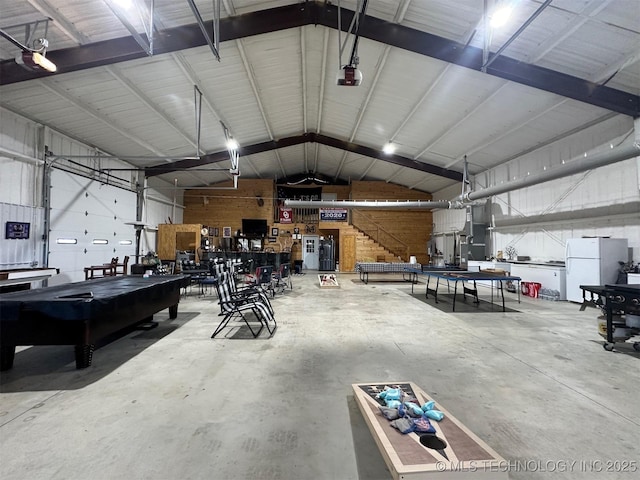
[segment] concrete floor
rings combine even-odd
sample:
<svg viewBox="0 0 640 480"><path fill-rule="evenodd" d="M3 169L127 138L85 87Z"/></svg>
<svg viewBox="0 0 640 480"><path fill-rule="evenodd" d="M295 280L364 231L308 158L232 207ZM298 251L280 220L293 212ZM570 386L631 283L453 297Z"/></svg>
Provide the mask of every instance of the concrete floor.
<svg viewBox="0 0 640 480"><path fill-rule="evenodd" d="M167 310L156 315L160 327L147 331L135 331L96 350L91 368L76 371L71 347L39 347L19 349L13 370L2 373L0 400L0 479L24 479L386 479L391 477L354 401L350 384L359 382L414 381L511 463L510 479L544 479L602 478L636 478L640 469L640 357L627 342L614 352L605 352L596 328L597 309L580 312L576 304L527 299L518 305L515 295L508 295L508 305L521 313L445 313L411 296L409 283L389 282L359 283L355 274L339 274L341 289L319 290L315 271L293 278L294 290L273 299L279 326L274 338L253 340L209 339L217 321L218 306L214 297L199 298L196 291L181 300L178 318L170 321Z"/></svg>

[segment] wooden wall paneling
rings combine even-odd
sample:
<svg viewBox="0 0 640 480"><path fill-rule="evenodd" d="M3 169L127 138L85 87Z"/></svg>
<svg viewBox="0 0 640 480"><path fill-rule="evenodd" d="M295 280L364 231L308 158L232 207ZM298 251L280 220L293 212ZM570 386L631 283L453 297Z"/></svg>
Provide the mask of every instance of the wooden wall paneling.
<svg viewBox="0 0 640 480"><path fill-rule="evenodd" d="M158 257L163 261L175 261L177 248L176 239L177 233L184 233L191 234L193 239L193 245L195 245L196 258L196 262L199 262L198 250L200 246L202 224L158 224Z"/></svg>
<svg viewBox="0 0 640 480"><path fill-rule="evenodd" d="M186 190L184 198L185 208L183 217L185 224L198 224L219 229L219 237L212 237L212 247L219 247L224 227L230 227L233 235L241 228L243 218L255 218L266 219L270 227L276 227L281 231L289 231L293 233L295 227L299 228L301 235L305 233L305 224L284 224L274 223L276 211L275 192L276 186L274 180L250 179L241 179L237 190ZM426 244L431 235L433 220L432 212L428 210L363 210L387 231L400 239L409 246L409 255L415 255L419 263L428 263L429 259L426 253ZM329 185L323 187L323 192L336 193L338 200L432 200L430 194L383 182L356 181L347 186ZM366 246L357 242L355 261L370 258L376 259L382 252L377 246ZM346 222L324 222L316 226L318 235L324 229L339 229L341 235L356 234ZM300 240L292 240L292 260L301 260ZM280 236L275 244L265 244L276 249L282 248ZM342 239L339 239L340 258L344 255ZM341 259L341 271L348 271L346 264ZM258 196L264 200L263 205L259 207ZM395 256L388 254L388 261L394 260ZM229 182L218 186L231 187Z"/></svg>
<svg viewBox="0 0 640 480"><path fill-rule="evenodd" d="M350 272L354 270L356 261L356 235L345 234L340 237L341 244L340 253L340 271L346 272Z"/></svg>
<svg viewBox="0 0 640 480"><path fill-rule="evenodd" d="M184 199L185 207L183 217L185 223L199 223L209 227L218 228L219 236L212 238L213 247L219 247L224 227L231 227L232 235L242 228L242 218L266 219L269 225L273 224L274 214L273 198L274 194L274 180L240 180L237 189L213 189L186 190ZM231 182L216 185L220 187L232 187Z"/></svg>
<svg viewBox="0 0 640 480"><path fill-rule="evenodd" d="M351 199L356 200L432 200L432 195L428 193L410 189L397 185L380 181L354 181L351 185Z"/></svg>

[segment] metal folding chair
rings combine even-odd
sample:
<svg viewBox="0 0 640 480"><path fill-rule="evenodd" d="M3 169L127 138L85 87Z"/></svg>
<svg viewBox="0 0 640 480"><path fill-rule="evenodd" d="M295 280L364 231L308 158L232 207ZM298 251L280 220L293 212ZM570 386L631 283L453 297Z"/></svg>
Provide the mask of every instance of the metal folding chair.
<svg viewBox="0 0 640 480"><path fill-rule="evenodd" d="M219 315L222 319L216 328L211 337L212 338L216 337L229 323L233 319L241 319L248 328L254 338L257 338L265 327L266 327L271 337L277 328L275 318L266 305L257 297L251 297L234 294L232 290L232 283L234 282L228 272L222 272L217 283L216 287L218 294L218 301L221 310ZM254 324L259 323L259 328Z"/></svg>

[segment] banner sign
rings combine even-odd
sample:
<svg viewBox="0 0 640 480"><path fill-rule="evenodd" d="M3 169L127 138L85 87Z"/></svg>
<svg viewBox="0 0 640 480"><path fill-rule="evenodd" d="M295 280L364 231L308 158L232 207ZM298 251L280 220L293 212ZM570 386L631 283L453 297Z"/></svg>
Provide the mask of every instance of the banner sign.
<svg viewBox="0 0 640 480"><path fill-rule="evenodd" d="M343 208L320 208L320 221L347 221L347 214L348 210Z"/></svg>
<svg viewBox="0 0 640 480"><path fill-rule="evenodd" d="M296 187L278 186L277 189L278 200L280 201L286 199L310 201L320 200L322 193L322 187L309 187L311 188Z"/></svg>
<svg viewBox="0 0 640 480"><path fill-rule="evenodd" d="M284 207L280 207L279 210L279 223L286 224L286 223L291 224L293 221L293 213L292 208Z"/></svg>

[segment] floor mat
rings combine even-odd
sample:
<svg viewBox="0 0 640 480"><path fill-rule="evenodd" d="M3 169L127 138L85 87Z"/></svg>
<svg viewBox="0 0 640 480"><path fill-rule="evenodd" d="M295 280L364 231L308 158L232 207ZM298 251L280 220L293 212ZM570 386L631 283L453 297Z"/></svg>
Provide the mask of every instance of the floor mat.
<svg viewBox="0 0 640 480"><path fill-rule="evenodd" d="M479 303L474 303L474 299L467 295L466 302L461 294L456 297L455 309L455 313L490 313L503 312L501 299L495 298L493 304L489 301L483 300L481 297ZM453 294L438 294L438 303L436 303L434 297L430 295L427 300L424 293L415 293L409 295L443 312L452 312ZM513 300L506 300L505 308L505 312L510 313L520 313L520 311L508 306L510 303L513 304Z"/></svg>

